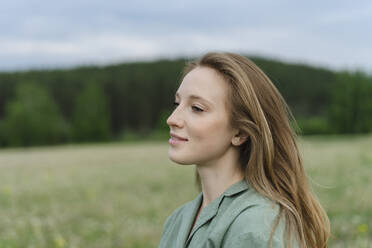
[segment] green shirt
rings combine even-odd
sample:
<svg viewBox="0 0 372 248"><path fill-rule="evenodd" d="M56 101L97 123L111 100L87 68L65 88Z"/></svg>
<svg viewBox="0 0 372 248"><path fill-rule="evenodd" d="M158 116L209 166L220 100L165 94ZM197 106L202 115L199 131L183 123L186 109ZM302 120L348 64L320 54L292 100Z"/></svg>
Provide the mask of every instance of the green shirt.
<svg viewBox="0 0 372 248"><path fill-rule="evenodd" d="M215 248L219 247L234 248L260 248L269 247L269 240L273 221L278 214L279 206L267 198L258 193L243 179L229 187L225 192L202 209L200 214L191 232L189 237L187 237L203 198L202 192L193 200L184 204L175 210L166 220L163 226L162 236L160 241L159 248ZM283 240L284 221L281 220L274 234L273 241L273 248L284 247Z"/></svg>

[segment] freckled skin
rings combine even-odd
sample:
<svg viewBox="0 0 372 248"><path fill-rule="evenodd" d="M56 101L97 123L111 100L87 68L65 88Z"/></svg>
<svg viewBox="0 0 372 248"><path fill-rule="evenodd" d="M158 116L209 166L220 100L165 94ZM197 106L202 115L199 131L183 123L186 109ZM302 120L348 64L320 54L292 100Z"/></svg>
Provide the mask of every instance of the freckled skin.
<svg viewBox="0 0 372 248"><path fill-rule="evenodd" d="M168 155L171 160L179 164L196 164L205 166L214 164L219 160L231 149L235 148L231 142L234 135L233 130L229 127L227 110L225 105L227 94L228 85L220 75L212 69L207 67L197 67L188 73L184 78L177 91L180 96L175 99L178 104L175 108L172 114L168 117L167 122L171 131L180 136L188 139L189 141L174 145L170 145ZM202 101L188 98L191 94L198 95L212 102L209 106ZM194 111L193 106L203 109L202 112Z"/></svg>

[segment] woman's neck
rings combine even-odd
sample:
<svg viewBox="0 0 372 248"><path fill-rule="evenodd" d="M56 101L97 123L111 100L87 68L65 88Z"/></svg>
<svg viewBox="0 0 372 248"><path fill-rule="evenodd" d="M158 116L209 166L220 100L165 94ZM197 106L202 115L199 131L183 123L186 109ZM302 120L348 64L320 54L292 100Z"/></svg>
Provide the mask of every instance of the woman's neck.
<svg viewBox="0 0 372 248"><path fill-rule="evenodd" d="M207 165L196 165L197 170L200 177L201 183L203 198L202 208L206 206L211 202L217 198L229 187L235 183L238 182L244 178L244 175L237 163L237 161L232 162L231 160L223 161L223 159L218 160L220 161L214 163L210 163Z"/></svg>

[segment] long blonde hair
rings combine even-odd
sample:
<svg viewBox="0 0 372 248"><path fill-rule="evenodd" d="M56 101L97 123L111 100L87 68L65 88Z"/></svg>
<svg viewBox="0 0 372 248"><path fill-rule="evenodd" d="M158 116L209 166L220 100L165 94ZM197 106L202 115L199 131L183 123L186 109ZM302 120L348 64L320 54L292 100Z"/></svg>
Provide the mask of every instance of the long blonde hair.
<svg viewBox="0 0 372 248"><path fill-rule="evenodd" d="M237 54L227 53L209 52L197 60L188 62L184 69L182 77L198 66L212 68L222 75L228 84L228 96L226 104L229 110L231 128L237 128L248 135L249 139L240 146L239 163L244 172L245 178L258 192L279 204L280 210L278 215L274 222L270 237L271 245L274 231L278 225L280 218L285 218L285 239L290 248L292 238L296 239L297 244L303 248L327 248L327 241L330 235L330 225L327 215L313 194L308 183L299 150L296 141L297 137L294 127L298 130L295 120L285 100L271 81L257 65L247 58ZM195 170L197 187L201 189L200 177Z"/></svg>

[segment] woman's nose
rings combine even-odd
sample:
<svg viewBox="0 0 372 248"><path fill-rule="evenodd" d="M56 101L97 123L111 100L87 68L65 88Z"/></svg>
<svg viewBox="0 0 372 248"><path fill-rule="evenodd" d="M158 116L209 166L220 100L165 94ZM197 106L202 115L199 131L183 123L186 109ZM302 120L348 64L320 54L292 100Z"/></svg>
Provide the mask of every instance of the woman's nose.
<svg viewBox="0 0 372 248"><path fill-rule="evenodd" d="M181 126L182 124L182 120L176 110L175 109L169 117L168 117L167 121L166 121L169 126Z"/></svg>

